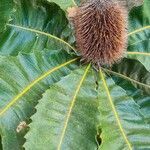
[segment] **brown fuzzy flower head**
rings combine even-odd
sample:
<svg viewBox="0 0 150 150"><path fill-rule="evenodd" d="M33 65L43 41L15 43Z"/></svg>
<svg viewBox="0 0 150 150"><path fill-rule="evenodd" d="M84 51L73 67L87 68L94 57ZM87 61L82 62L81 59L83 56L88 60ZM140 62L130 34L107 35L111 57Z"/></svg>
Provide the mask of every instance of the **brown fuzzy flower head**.
<svg viewBox="0 0 150 150"><path fill-rule="evenodd" d="M89 0L84 3L80 7L76 8L76 14L73 19L73 20L75 27L77 45L80 52L86 62L91 62L99 66L104 65L110 65L119 60L123 57L125 49L126 49L127 33L126 29L127 25L127 14L126 10L122 4L117 2L116 0Z"/></svg>

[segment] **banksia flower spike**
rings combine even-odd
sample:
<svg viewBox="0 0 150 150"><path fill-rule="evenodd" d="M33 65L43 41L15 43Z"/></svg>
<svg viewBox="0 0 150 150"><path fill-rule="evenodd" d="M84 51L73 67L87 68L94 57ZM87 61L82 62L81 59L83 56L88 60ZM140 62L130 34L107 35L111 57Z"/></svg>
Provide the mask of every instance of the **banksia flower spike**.
<svg viewBox="0 0 150 150"><path fill-rule="evenodd" d="M74 9L74 16L72 16L75 29L76 38L78 50L79 50L83 58L86 62L90 62L99 66L106 65L111 65L122 58L126 49L127 37L127 11L123 4L122 3L115 0L89 0L85 2L79 7L75 8Z"/></svg>

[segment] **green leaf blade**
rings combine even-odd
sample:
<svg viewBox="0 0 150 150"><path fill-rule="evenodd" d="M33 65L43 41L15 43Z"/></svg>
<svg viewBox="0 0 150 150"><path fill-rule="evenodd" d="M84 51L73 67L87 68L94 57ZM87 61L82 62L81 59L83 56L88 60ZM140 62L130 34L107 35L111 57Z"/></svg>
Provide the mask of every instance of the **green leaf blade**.
<svg viewBox="0 0 150 150"><path fill-rule="evenodd" d="M140 62L135 60L125 58L118 64L113 66L112 69L113 70L106 69L102 69L106 72L109 73L116 83L117 84L123 88L127 93L127 94L133 98L136 103L140 106L141 111L143 114L147 122L150 123L150 102L149 104L150 96L150 74Z"/></svg>
<svg viewBox="0 0 150 150"><path fill-rule="evenodd" d="M30 54L17 55L19 56L17 58L12 56L6 57L1 57L0 65L1 69L0 74L0 97L1 101L0 106L0 133L2 137L3 148L7 150L11 149L11 145L14 145L14 150L19 150L24 142L24 137L23 139L24 132L17 133L16 129L20 122L25 121L28 123L30 122L29 119L32 114L36 112L35 111L34 107L37 105L38 101L41 97L42 93L52 84L60 80L64 76L70 73L72 69L73 71L76 67L75 59L66 53L62 52L52 54L51 55L49 51L44 53Z"/></svg>
<svg viewBox="0 0 150 150"><path fill-rule="evenodd" d="M132 98L128 97L126 93L123 89L116 85L115 84L113 80L109 78L106 81L102 72L101 73L102 82L100 82L100 95L99 95L101 118L100 117L102 132L101 139L102 137L102 144L99 149L109 149L113 147L117 150L122 149L143 149L148 148L150 147L150 143L149 134L150 126L146 123L145 122L138 105L134 102Z"/></svg>
<svg viewBox="0 0 150 150"><path fill-rule="evenodd" d="M97 146L95 138L97 131L96 131L98 123L97 116L98 118L97 99L97 92L93 89L95 88L94 79L91 73L87 73L87 69L80 69L76 71L52 86L50 88L44 95L39 104L36 108L37 112L32 118L32 122L30 126L30 130L26 136L27 141L25 144L25 148L29 150L34 148L36 149L40 148L49 149L50 146L52 150L53 149L96 149ZM37 137L39 138L34 138Z"/></svg>
<svg viewBox="0 0 150 150"><path fill-rule="evenodd" d="M12 19L7 25L6 31L1 34L0 39L0 54L3 55L10 55L15 56L19 54L17 53L31 53L34 51L48 50L51 49L60 50L64 49L69 52L69 51L73 49L74 48L70 45L71 44L74 44L75 40L68 21L66 17L64 12L55 4L49 3L45 1L23 0L15 0L14 5L14 7L15 11L11 14L12 18ZM69 44L68 44L67 42L71 43Z"/></svg>

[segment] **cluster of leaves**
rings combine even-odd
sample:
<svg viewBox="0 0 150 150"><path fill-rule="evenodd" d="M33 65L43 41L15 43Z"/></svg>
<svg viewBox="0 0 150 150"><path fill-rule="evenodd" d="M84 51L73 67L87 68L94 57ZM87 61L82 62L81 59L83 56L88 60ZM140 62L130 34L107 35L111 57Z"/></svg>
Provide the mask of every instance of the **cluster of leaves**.
<svg viewBox="0 0 150 150"><path fill-rule="evenodd" d="M0 0L0 96L0 148L6 150L19 150L24 148L28 150L52 150L59 149L74 150L78 149L83 150L89 150L100 149L104 150L115 149L113 150L134 149L138 150L150 149L150 42L150 5L149 0L145 0L143 5L132 8L129 14L129 38L128 51L126 57L119 63L110 68L102 68L98 73L93 70L90 64L84 65L80 64L78 56L74 52L75 48L75 40L72 27L69 23L66 13L66 9L79 3L72 0ZM23 121L26 125L20 126Z"/></svg>

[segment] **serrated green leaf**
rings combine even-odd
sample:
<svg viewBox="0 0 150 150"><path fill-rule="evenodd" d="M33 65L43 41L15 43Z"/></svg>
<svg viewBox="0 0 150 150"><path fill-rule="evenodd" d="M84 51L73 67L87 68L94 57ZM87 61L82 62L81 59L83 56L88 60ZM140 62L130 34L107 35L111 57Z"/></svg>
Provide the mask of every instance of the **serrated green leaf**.
<svg viewBox="0 0 150 150"><path fill-rule="evenodd" d="M130 13L129 16L129 37L128 56L129 58L138 59L150 72L150 43L149 45L150 41L150 5L149 0L144 0L144 5L133 9Z"/></svg>
<svg viewBox="0 0 150 150"><path fill-rule="evenodd" d="M129 80L125 80L120 76L119 76L116 74L113 75L115 76L112 76L116 84L122 87L126 92L129 97L133 97L132 98L140 107L141 113L142 113L144 117L146 122L150 124L150 97L149 95L144 93L144 95L142 90L141 92L141 90L134 87Z"/></svg>
<svg viewBox="0 0 150 150"><path fill-rule="evenodd" d="M47 150L59 149L70 150L78 150L76 149L84 150L86 149L93 150L97 148L97 144L95 138L97 133L98 117L99 116L98 109L97 93L95 89L95 81L93 75L88 66L85 70L82 66L82 68L75 71L71 74L66 77L59 82L50 87L43 96L36 108L37 112L32 118L32 122L30 125L30 130L25 137L27 141L25 144L25 150L38 150L42 149Z"/></svg>
<svg viewBox="0 0 150 150"><path fill-rule="evenodd" d="M101 123L101 127L102 133L101 135L102 143L100 147L101 150L113 149L118 150L130 150L134 149L138 150L143 149L149 149L150 147L150 127L144 120L143 115L142 115L138 106L131 97L128 96L125 90L115 84L115 83L111 78L105 79L104 75L102 71L100 71L100 76L102 80L100 81L99 86L100 84L99 95L99 106L101 117L100 119Z"/></svg>
<svg viewBox="0 0 150 150"><path fill-rule="evenodd" d="M15 0L14 3L14 10L15 10L11 15L12 21L11 21L7 24L7 28L6 31L1 34L0 39L0 54L3 55L11 55L16 56L20 52L25 53L29 53L35 51L47 50L51 49L60 50L64 49L68 51L73 48L70 44L73 44L75 41L74 37L72 34L71 28L69 26L68 21L66 17L64 12L55 4L53 3L49 3L45 1L33 0ZM69 44L67 43L67 42L71 43Z"/></svg>
<svg viewBox="0 0 150 150"><path fill-rule="evenodd" d="M73 63L77 60L72 57L63 51L61 52L41 52L29 54L21 54L16 57L9 56L5 57L6 56L0 56L0 102L1 100L0 107L0 134L2 137L2 142L4 150L20 150L24 142L23 134L25 134L21 132L17 133L16 129L20 122L24 121L29 122L29 118L35 111L34 107L35 107L41 97L42 93L52 84L60 80L64 76L70 73L77 66Z"/></svg>

